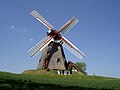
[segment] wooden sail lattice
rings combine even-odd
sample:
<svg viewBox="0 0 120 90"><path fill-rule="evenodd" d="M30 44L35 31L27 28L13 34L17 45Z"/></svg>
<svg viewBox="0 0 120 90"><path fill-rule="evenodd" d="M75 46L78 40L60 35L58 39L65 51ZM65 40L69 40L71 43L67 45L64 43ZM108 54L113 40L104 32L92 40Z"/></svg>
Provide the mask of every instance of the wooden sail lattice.
<svg viewBox="0 0 120 90"><path fill-rule="evenodd" d="M52 25L41 15L35 10L33 10L30 14L34 17L39 21L45 25L50 31L48 35L39 42L28 51L29 53L32 57L36 55L48 45L52 40L55 41L56 39L56 41L58 40L60 44L62 44L67 50L80 59L84 59L82 58L85 57L85 54L76 47L74 46L76 45L74 45L64 37L59 34L62 33L64 34L68 32L66 31L69 31L79 20L75 17L71 18L65 25L62 25L64 26L60 28L59 31L54 30ZM56 38L57 36L57 39Z"/></svg>

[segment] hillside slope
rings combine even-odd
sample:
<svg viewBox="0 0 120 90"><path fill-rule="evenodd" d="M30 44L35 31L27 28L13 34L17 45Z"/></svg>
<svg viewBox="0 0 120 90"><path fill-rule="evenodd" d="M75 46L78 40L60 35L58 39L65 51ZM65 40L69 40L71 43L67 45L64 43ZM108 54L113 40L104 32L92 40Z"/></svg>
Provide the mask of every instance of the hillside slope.
<svg viewBox="0 0 120 90"><path fill-rule="evenodd" d="M99 90L112 90L110 89L119 90L120 88L120 79L115 78L111 78L96 76L88 76L82 75L78 73L76 73L72 75L58 75L54 73L49 72L47 72L52 74L36 74L38 75L30 74L16 74L5 72L0 72L0 90L5 90L3 89L11 90L9 89L16 90L25 90L23 89L32 90L50 90L48 89L57 90L55 89L60 90L81 90L79 89L84 90L82 89L87 90L92 90L90 89L94 90L98 89Z"/></svg>

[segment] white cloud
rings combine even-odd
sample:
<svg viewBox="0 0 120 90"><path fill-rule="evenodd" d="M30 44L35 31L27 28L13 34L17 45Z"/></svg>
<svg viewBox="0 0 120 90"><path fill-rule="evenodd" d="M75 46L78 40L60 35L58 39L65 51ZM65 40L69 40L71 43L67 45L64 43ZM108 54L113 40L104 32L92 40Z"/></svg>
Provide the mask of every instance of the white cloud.
<svg viewBox="0 0 120 90"><path fill-rule="evenodd" d="M14 25L11 25L10 27L10 31L11 30L18 32L26 32L28 30L24 28L18 28Z"/></svg>
<svg viewBox="0 0 120 90"><path fill-rule="evenodd" d="M33 42L35 40L32 38L30 38L30 41Z"/></svg>
<svg viewBox="0 0 120 90"><path fill-rule="evenodd" d="M21 29L21 31L26 32L28 30L26 29Z"/></svg>
<svg viewBox="0 0 120 90"><path fill-rule="evenodd" d="M11 25L10 28L12 30L16 30L15 25Z"/></svg>
<svg viewBox="0 0 120 90"><path fill-rule="evenodd" d="M18 32L26 32L28 30L26 29L18 29Z"/></svg>

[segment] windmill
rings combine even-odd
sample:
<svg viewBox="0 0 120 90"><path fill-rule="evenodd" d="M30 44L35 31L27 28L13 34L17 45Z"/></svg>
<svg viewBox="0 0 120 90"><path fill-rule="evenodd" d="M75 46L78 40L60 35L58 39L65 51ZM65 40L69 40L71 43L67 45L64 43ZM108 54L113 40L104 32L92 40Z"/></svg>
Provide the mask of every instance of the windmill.
<svg viewBox="0 0 120 90"><path fill-rule="evenodd" d="M43 24L50 30L47 32L47 36L44 38L34 46L28 51L31 56L32 57L33 57L39 53L41 50L42 52L42 54L40 59L39 62L37 69L45 69L43 68L55 69L66 70L67 68L67 63L64 53L62 46L63 46L69 51L73 54L80 59L81 59L86 55L83 53L69 41L63 36L62 37L60 33L65 34L66 34L66 32L70 30L78 21L78 19L74 17L69 20L66 24L57 31L53 29L53 26L44 18L35 10L33 10L30 14Z"/></svg>

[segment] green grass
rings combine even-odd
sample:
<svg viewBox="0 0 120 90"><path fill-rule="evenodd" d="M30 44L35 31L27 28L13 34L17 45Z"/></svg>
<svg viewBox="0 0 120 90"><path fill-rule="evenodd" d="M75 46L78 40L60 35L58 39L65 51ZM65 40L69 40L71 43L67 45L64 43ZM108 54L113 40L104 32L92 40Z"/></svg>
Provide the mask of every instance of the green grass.
<svg viewBox="0 0 120 90"><path fill-rule="evenodd" d="M5 90L3 89L10 90L25 90L23 89L30 90L81 90L99 90L120 90L120 79L114 78L105 77L97 76L86 76L80 73L76 73L72 75L57 75L55 71L51 71L39 70L28 70L30 71L26 71L22 74L14 74L6 72L0 72L0 90Z"/></svg>

